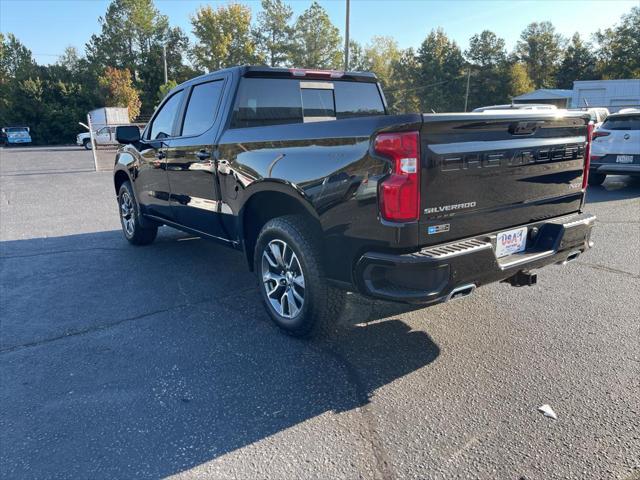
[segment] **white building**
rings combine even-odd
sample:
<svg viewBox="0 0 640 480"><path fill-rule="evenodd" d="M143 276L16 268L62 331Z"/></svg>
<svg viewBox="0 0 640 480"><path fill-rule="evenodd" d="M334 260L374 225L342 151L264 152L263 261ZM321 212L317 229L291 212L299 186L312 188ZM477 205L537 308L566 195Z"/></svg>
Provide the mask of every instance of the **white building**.
<svg viewBox="0 0 640 480"><path fill-rule="evenodd" d="M640 108L640 79L621 79L617 80L603 80L581 81L574 81L573 86L573 93L571 106L574 108L591 107L606 107L612 113L624 108Z"/></svg>
<svg viewBox="0 0 640 480"><path fill-rule="evenodd" d="M570 108L573 95L573 90L557 89L539 89L537 90L520 95L513 98L513 102L520 104L524 103L539 104L552 104L559 108Z"/></svg>
<svg viewBox="0 0 640 480"><path fill-rule="evenodd" d="M514 103L529 103L552 104L560 108L605 107L612 113L624 108L640 108L640 79L621 79L617 80L601 80L573 81L573 90L555 89L539 89L513 98Z"/></svg>

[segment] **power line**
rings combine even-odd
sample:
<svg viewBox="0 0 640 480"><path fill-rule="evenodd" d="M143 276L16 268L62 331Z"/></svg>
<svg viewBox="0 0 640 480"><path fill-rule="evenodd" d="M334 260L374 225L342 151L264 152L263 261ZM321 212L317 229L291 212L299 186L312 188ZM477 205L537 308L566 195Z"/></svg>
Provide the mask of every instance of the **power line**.
<svg viewBox="0 0 640 480"><path fill-rule="evenodd" d="M419 90L435 86L446 83L447 83L451 80L443 80L445 81L436 82L431 84L423 85L418 87L408 88L385 89L385 92L402 92Z"/></svg>

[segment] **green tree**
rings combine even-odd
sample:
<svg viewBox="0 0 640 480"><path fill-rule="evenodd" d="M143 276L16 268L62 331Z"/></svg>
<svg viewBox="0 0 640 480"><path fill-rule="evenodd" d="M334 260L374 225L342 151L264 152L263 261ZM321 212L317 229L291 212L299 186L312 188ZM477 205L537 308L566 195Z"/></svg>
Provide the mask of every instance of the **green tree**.
<svg viewBox="0 0 640 480"><path fill-rule="evenodd" d="M36 69L36 64L32 57L31 51L22 44L11 32L6 35L0 32L0 82L6 81L10 78L23 79L27 78L35 73Z"/></svg>
<svg viewBox="0 0 640 480"><path fill-rule="evenodd" d="M154 45L161 44L167 34L168 26L168 19L165 15L161 15L154 5L152 0L113 0L109 5L104 16L99 18L102 33L93 35L86 46L87 59L100 71L109 66L114 68L127 69L134 74L134 81L139 81L140 68L144 66L147 57Z"/></svg>
<svg viewBox="0 0 640 480"><path fill-rule="evenodd" d="M166 84L162 84L159 88L157 96L157 100L159 104L160 103L170 91L178 85L176 81L172 80L169 80Z"/></svg>
<svg viewBox="0 0 640 480"><path fill-rule="evenodd" d="M599 46L598 55L598 67L603 78L613 79L630 78L640 78L640 7L632 7L629 14L623 15L620 23L612 28L597 32L594 36Z"/></svg>
<svg viewBox="0 0 640 480"><path fill-rule="evenodd" d="M211 71L232 66L253 63L256 57L255 45L251 33L251 12L248 6L233 3L226 6L221 6L215 9L210 6L200 7L191 18L194 34L198 40L191 53L193 63L200 69Z"/></svg>
<svg viewBox="0 0 640 480"><path fill-rule="evenodd" d="M262 11L257 14L257 25L254 31L254 36L257 50L260 57L270 66L275 67L288 65L292 47L293 28L290 25L293 14L292 8L281 0L261 0Z"/></svg>
<svg viewBox="0 0 640 480"><path fill-rule="evenodd" d="M367 62L365 56L363 47L356 41L350 38L349 45L349 61L348 70L353 71L369 71L371 67Z"/></svg>
<svg viewBox="0 0 640 480"><path fill-rule="evenodd" d="M387 97L389 110L393 113L413 113L422 111L421 98L420 96L423 89L420 85L420 65L415 51L411 48L401 51L399 58L393 64L393 72L391 85L385 92L385 96Z"/></svg>
<svg viewBox="0 0 640 480"><path fill-rule="evenodd" d="M86 47L86 55L91 74L96 78L103 74L105 67L127 69L131 72L135 88L140 90L144 113L150 113L155 103L158 89L164 81L163 62L163 46L166 46L168 71L172 78L183 82L194 72L182 62L187 55L189 47L188 38L179 27L170 28L167 16L160 14L152 0L112 0L104 16L100 18L101 32L92 36Z"/></svg>
<svg viewBox="0 0 640 480"><path fill-rule="evenodd" d="M526 66L520 62L514 62L509 68L509 97L512 98L531 91L535 88L533 82L529 76Z"/></svg>
<svg viewBox="0 0 640 480"><path fill-rule="evenodd" d="M470 69L470 82L468 109L472 109L478 106L482 106L505 103L508 99L508 82L509 82L507 57L504 40L496 36L493 32L486 30L479 34L473 35L470 40L468 49L464 54L469 62L468 69Z"/></svg>
<svg viewBox="0 0 640 480"><path fill-rule="evenodd" d="M60 66L66 69L71 72L77 71L80 66L80 57L77 50L74 46L67 46L64 52L58 59L56 63Z"/></svg>
<svg viewBox="0 0 640 480"><path fill-rule="evenodd" d="M333 25L327 13L315 0L309 8L302 13L295 22L295 29L294 44L292 49L291 62L295 67L310 68L341 69L343 64L342 40L338 28Z"/></svg>
<svg viewBox="0 0 640 480"><path fill-rule="evenodd" d="M138 92L133 85L131 73L126 69L119 69L107 67L104 73L99 79L99 83L104 92L105 106L120 107L128 107L130 120L139 116L141 103Z"/></svg>
<svg viewBox="0 0 640 480"><path fill-rule="evenodd" d="M14 107L17 102L16 97L16 92L19 82L28 78L36 74L37 68L32 56L31 51L22 44L11 32L6 35L0 32L0 125L6 125L12 123L20 123L16 118Z"/></svg>
<svg viewBox="0 0 640 480"><path fill-rule="evenodd" d="M549 22L533 22L527 26L521 35L516 47L516 52L519 60L525 63L528 73L536 88L554 88L557 69L562 59L563 47L564 41L561 35L555 32L555 27Z"/></svg>
<svg viewBox="0 0 640 480"><path fill-rule="evenodd" d="M461 111L464 104L465 83L466 78L462 73L464 62L460 49L454 41L450 40L442 29L432 30L423 42L418 52L420 88L418 95L421 100L422 110L427 111L433 110L437 112L450 111Z"/></svg>
<svg viewBox="0 0 640 480"><path fill-rule="evenodd" d="M556 81L558 88L573 89L573 80L590 80L599 78L597 71L596 59L591 45L583 42L579 34L575 32L565 52L564 57L557 73L557 79Z"/></svg>
<svg viewBox="0 0 640 480"><path fill-rule="evenodd" d="M391 37L387 36L374 36L364 49L365 62L369 67L369 69L375 73L384 87L389 86L393 76L393 66L395 62L399 61L401 55L401 51L398 46L397 42Z"/></svg>

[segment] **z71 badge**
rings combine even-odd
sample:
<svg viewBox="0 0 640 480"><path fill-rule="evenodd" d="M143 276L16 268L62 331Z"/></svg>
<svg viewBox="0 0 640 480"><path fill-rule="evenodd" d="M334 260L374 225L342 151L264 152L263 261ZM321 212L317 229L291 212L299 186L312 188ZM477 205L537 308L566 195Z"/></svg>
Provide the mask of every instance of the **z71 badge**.
<svg viewBox="0 0 640 480"><path fill-rule="evenodd" d="M450 224L440 224L442 225L429 226L427 229L427 233L430 235L439 233L448 232L450 229Z"/></svg>

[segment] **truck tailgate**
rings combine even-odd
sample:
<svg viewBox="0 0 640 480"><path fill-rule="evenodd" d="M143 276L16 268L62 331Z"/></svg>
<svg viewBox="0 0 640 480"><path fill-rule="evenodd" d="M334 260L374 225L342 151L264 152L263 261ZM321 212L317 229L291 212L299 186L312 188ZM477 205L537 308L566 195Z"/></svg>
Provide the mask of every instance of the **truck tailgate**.
<svg viewBox="0 0 640 480"><path fill-rule="evenodd" d="M419 240L422 245L429 245L486 233L578 211L581 207L584 194L582 185L588 117L580 112L530 112L524 113L424 114L421 134L422 176L420 229Z"/></svg>

